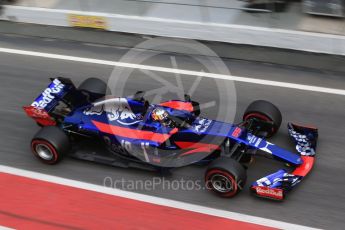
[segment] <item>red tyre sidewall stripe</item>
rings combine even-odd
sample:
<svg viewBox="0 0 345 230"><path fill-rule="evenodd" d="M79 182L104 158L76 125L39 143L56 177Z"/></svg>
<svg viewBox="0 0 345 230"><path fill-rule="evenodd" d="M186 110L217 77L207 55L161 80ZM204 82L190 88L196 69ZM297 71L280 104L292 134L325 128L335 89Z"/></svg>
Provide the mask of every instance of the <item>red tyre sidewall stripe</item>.
<svg viewBox="0 0 345 230"><path fill-rule="evenodd" d="M31 147L32 151L36 157L37 157L41 160L46 163L52 164L56 162L58 160L58 156L59 156L55 148L52 144L47 141L43 140L34 140L33 142L32 140ZM36 151L36 147L39 143L40 144L47 146L50 149L54 156L53 160L49 161L45 160L40 157Z"/></svg>
<svg viewBox="0 0 345 230"><path fill-rule="evenodd" d="M226 171L219 169L213 169L208 172L207 173L205 177L205 181L207 186L207 189L209 189L217 193L222 195L224 197L232 197L237 193L238 187L236 180L233 175ZM219 174L225 176L230 179L232 184L233 184L234 188L232 192L225 193L221 193L210 188L213 186L210 186L207 184L211 182L210 179L213 174Z"/></svg>
<svg viewBox="0 0 345 230"><path fill-rule="evenodd" d="M251 113L247 114L244 118L244 120L247 120L252 117L257 117L265 121L272 121L270 118L260 113Z"/></svg>

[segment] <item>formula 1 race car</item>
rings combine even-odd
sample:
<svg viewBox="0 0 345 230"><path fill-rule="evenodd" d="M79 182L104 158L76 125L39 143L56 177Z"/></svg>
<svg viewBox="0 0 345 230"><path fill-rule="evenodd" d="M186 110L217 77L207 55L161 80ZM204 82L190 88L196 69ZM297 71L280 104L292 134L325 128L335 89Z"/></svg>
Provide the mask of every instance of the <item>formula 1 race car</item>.
<svg viewBox="0 0 345 230"><path fill-rule="evenodd" d="M43 162L49 164L56 164L66 155L81 159L122 167L133 167L159 171L192 164L208 164L205 176L205 184L208 189L223 197L233 197L241 190L246 182L246 170L251 160L254 155L261 155L284 162L294 168L291 173L283 169L258 180L251 185L250 190L257 196L278 200L283 200L286 194L308 174L314 163L318 132L316 128L297 125L292 123L288 123L288 131L296 145L297 155L265 140L276 134L282 122L282 117L278 108L269 102L261 100L252 102L244 112L243 121L236 125L201 117L199 104L186 95L184 100L172 100L157 104L150 104L144 97L145 92L139 91L133 97L121 98L106 96L107 86L103 81L95 78L86 79L77 89L70 79L64 78L55 78L31 105L24 108L28 116L34 119L41 128L31 141L31 149L35 156Z"/></svg>

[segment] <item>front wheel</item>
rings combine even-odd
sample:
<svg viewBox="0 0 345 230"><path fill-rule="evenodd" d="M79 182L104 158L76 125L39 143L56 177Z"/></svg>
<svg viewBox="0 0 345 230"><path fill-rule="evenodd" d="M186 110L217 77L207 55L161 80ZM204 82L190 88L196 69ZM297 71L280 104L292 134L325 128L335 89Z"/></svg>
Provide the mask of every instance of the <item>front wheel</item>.
<svg viewBox="0 0 345 230"><path fill-rule="evenodd" d="M265 133L264 137L271 137L278 132L279 129L282 122L282 116L280 111L275 105L270 102L263 100L259 100L252 102L247 108L243 116L243 121L249 121L251 120L256 122L254 123L258 124L256 127L256 131L263 133Z"/></svg>
<svg viewBox="0 0 345 230"><path fill-rule="evenodd" d="M34 155L40 160L44 163L49 164L55 164L62 160L63 156L67 154L70 147L69 140L67 136L63 131L56 127L52 126L42 127L34 137L31 142L31 149Z"/></svg>
<svg viewBox="0 0 345 230"><path fill-rule="evenodd" d="M247 176L246 171L242 165L238 162L230 158L220 157L211 163L206 171L205 176L205 180L206 188L212 191L218 195L222 197L226 197L228 198L233 197L240 192L245 184Z"/></svg>

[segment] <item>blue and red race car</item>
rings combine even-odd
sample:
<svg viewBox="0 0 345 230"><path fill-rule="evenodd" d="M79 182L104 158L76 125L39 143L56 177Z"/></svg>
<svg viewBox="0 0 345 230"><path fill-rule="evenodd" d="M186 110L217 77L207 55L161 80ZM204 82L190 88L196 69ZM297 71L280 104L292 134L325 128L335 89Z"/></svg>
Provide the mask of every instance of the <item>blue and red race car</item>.
<svg viewBox="0 0 345 230"><path fill-rule="evenodd" d="M95 78L86 79L77 89L70 79L64 78L55 78L31 105L24 108L28 116L33 118L41 128L31 141L32 153L43 162L49 164L57 164L64 156L68 155L81 159L122 167L133 167L151 170L163 171L192 164L208 164L205 174L205 183L207 188L224 197L232 197L242 190L247 178L246 170L254 155L261 155L284 162L293 167L292 173L283 169L258 180L251 185L250 190L258 196L278 200L283 200L286 194L307 175L313 166L318 133L317 128L300 126L289 122L288 127L289 133L296 145L297 153L293 153L265 140L276 134L282 122L282 117L278 108L269 102L261 100L255 101L248 106L243 116L243 121L236 125L201 117L199 104L193 101L186 95L185 100L172 100L157 104L150 104L144 97L145 92L139 91L133 97L121 98L106 96L107 86L103 81Z"/></svg>

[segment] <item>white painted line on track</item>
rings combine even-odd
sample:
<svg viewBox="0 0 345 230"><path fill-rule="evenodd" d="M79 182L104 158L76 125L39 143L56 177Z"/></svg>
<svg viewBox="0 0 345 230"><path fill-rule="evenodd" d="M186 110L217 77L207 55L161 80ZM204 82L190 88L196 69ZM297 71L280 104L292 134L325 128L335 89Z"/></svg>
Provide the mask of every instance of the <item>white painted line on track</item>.
<svg viewBox="0 0 345 230"><path fill-rule="evenodd" d="M0 225L0 230L13 230L13 228L11 228L5 227Z"/></svg>
<svg viewBox="0 0 345 230"><path fill-rule="evenodd" d="M243 77L210 73L194 71L178 69L162 67L146 65L128 63L96 59L64 55L31 51L14 49L4 48L0 48L0 53L5 53L23 55L46 58L85 63L98 64L103 65L146 70L161 72L170 73L193 76L198 76L226 80L231 80L239 82L271 86L294 89L306 91L318 92L323 93L339 95L345 96L345 90L339 89L307 85L293 83L283 82L252 78Z"/></svg>
<svg viewBox="0 0 345 230"><path fill-rule="evenodd" d="M264 218L222 210L176 201L133 192L125 191L119 189L113 188L82 182L44 174L11 167L2 165L0 165L0 173L5 173L48 182L72 187L101 193L135 200L168 207L210 215L228 219L261 225L274 228L300 230L315 230L315 228L308 227ZM229 205L231 202L229 199Z"/></svg>

